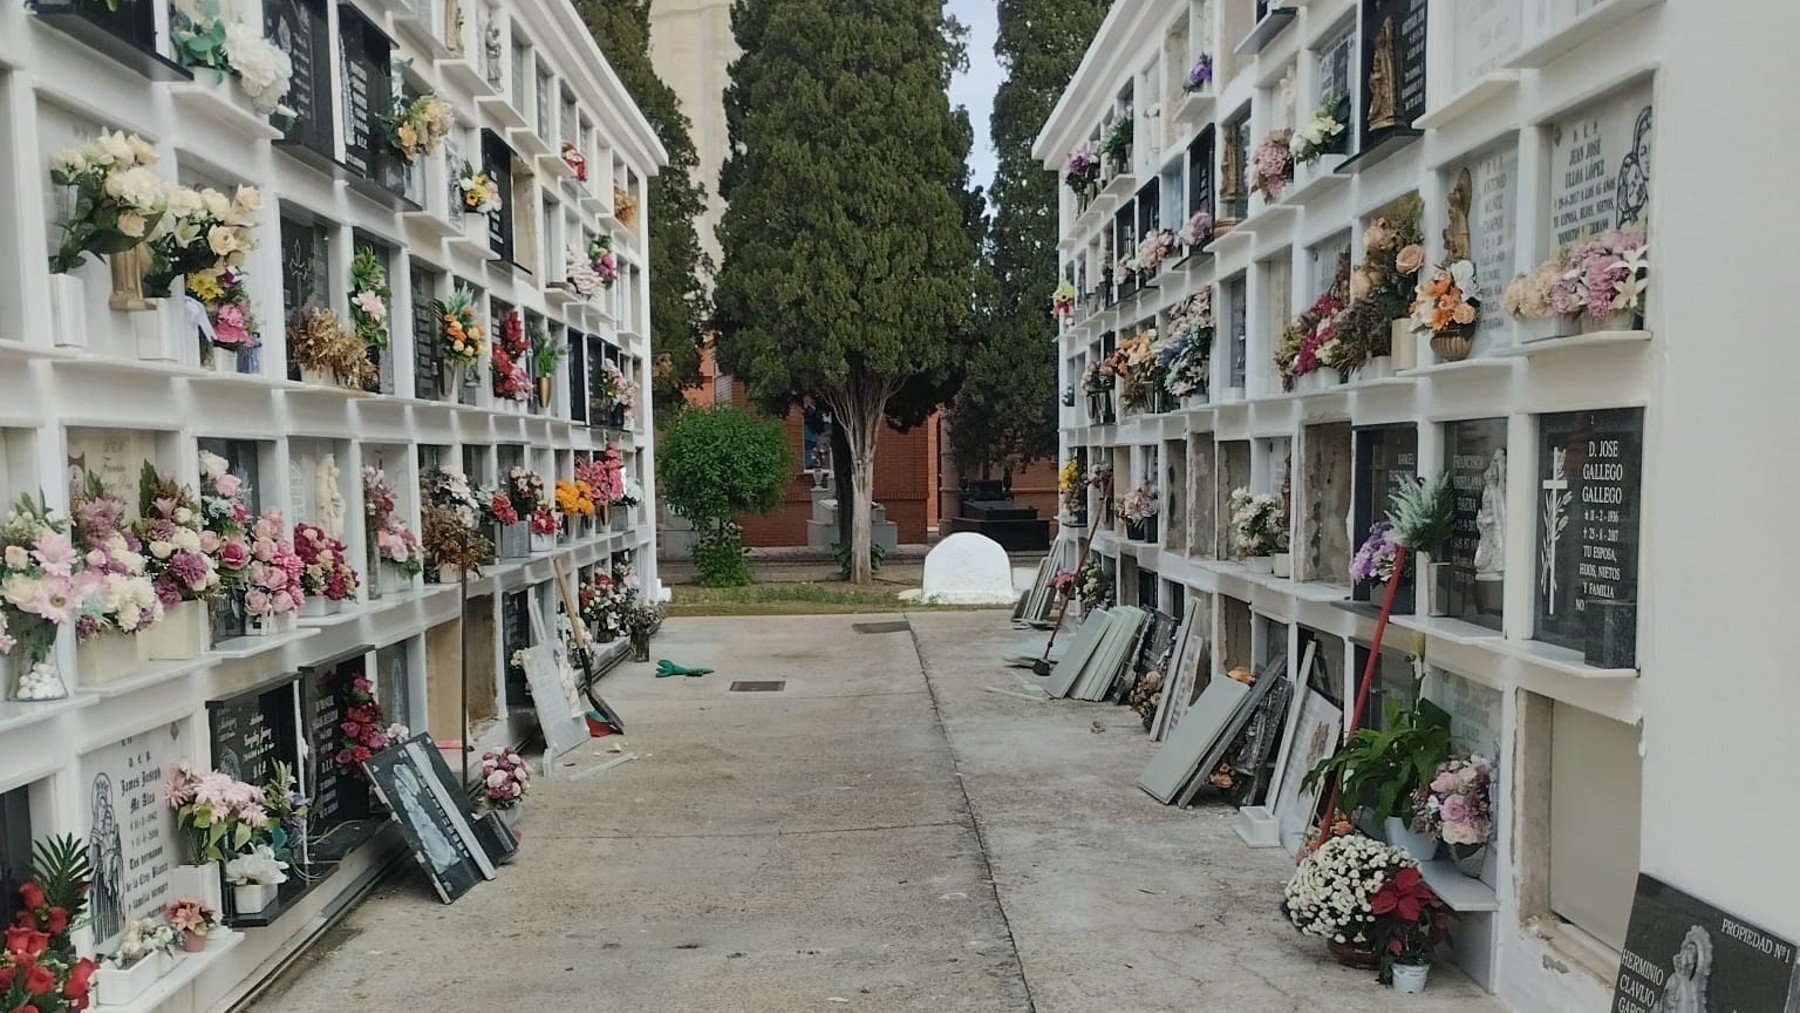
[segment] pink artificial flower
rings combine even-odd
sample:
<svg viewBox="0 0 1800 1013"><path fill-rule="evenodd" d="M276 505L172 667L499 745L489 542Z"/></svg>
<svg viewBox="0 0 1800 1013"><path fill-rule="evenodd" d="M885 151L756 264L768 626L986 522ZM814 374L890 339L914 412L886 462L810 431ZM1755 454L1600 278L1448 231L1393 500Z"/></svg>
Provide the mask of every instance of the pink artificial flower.
<svg viewBox="0 0 1800 1013"><path fill-rule="evenodd" d="M34 545L33 555L46 573L55 576L66 577L70 575L79 557L68 535L52 531L46 531L39 536Z"/></svg>
<svg viewBox="0 0 1800 1013"><path fill-rule="evenodd" d="M1450 795L1442 802L1441 817L1445 823L1459 823L1469 815L1467 802L1462 795Z"/></svg>
<svg viewBox="0 0 1800 1013"><path fill-rule="evenodd" d="M358 293L351 301L368 316L372 319L378 321L385 320L387 313L387 307L378 294L373 291L365 291Z"/></svg>
<svg viewBox="0 0 1800 1013"><path fill-rule="evenodd" d="M272 603L269 595L261 590L254 589L247 592L245 596L245 608L248 613L259 616L267 614L271 611Z"/></svg>
<svg viewBox="0 0 1800 1013"><path fill-rule="evenodd" d="M218 549L218 555L221 562L225 567L234 570L241 569L249 563L251 558L250 548L242 542L234 539L221 544Z"/></svg>
<svg viewBox="0 0 1800 1013"><path fill-rule="evenodd" d="M220 536L212 530L203 530L199 537L199 544L201 551L210 555L219 553L221 546Z"/></svg>

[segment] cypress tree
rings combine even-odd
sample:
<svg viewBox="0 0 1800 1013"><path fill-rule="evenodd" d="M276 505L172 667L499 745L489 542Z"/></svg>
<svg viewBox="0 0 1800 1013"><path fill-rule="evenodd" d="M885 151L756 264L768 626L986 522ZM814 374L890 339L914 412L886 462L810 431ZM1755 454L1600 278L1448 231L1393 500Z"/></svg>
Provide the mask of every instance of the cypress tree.
<svg viewBox="0 0 1800 1013"><path fill-rule="evenodd" d="M576 0L577 10L612 67L668 152L669 164L651 180L648 188L651 345L654 360L652 395L659 412L679 406L682 388L698 383L700 339L711 311L703 279L713 267L700 245L695 225L706 209L706 186L695 177L700 163L690 133L691 124L673 90L656 75L649 54L649 0Z"/></svg>
<svg viewBox="0 0 1800 1013"><path fill-rule="evenodd" d="M722 170L721 191L728 205L718 231L724 258L716 288L719 362L765 404L809 393L829 407L849 446L852 579L870 581L870 520L877 432L890 417L902 422L922 417L922 399L941 404L943 385L959 368L970 335L975 248L965 221L968 202L966 157L972 137L966 113L949 105L947 83L963 56L956 24L945 17L939 0L740 0L733 12L733 30L743 55L733 64L725 102L733 154Z"/></svg>
<svg viewBox="0 0 1800 1013"><path fill-rule="evenodd" d="M986 472L991 467L1013 468L1054 455L1057 448L1057 331L1049 309L1057 279L1058 179L1034 160L1030 148L1106 15L1108 0L997 0L998 27L995 54L1009 73L996 92L989 132L997 157L987 249L992 278L982 301L982 341L969 358L966 377L950 413L952 447L961 468Z"/></svg>

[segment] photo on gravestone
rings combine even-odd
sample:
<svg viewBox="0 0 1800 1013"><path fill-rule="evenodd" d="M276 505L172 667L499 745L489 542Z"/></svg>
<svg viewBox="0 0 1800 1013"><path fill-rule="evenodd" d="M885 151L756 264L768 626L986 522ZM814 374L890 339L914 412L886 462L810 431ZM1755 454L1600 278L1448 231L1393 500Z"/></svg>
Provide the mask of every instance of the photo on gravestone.
<svg viewBox="0 0 1800 1013"><path fill-rule="evenodd" d="M1536 506L1535 639L1582 652L1587 664L1601 668L1636 668L1636 620L1643 411L1632 408L1543 415L1539 419Z"/></svg>
<svg viewBox="0 0 1800 1013"><path fill-rule="evenodd" d="M171 899L173 867L183 860L171 809L161 796L162 781L180 755L178 740L184 728L178 723L156 726L82 756L80 768L88 819L87 837L88 857L93 869L89 893L89 914L95 945L106 950L131 919L151 917Z"/></svg>
<svg viewBox="0 0 1800 1013"><path fill-rule="evenodd" d="M440 782L429 756L438 751L429 736L423 734L375 754L362 762L360 768L398 825L422 870L444 903L453 902L484 879L492 877L492 864L458 800L461 795Z"/></svg>
<svg viewBox="0 0 1800 1013"><path fill-rule="evenodd" d="M1362 63L1362 117L1359 136L1363 152L1389 137L1418 135L1412 124L1426 111L1427 0L1364 0L1361 15Z"/></svg>
<svg viewBox="0 0 1800 1013"><path fill-rule="evenodd" d="M1800 987L1795 978L1795 944L1647 875L1640 873L1614 991L1611 1013L1716 1013L1720 1011L1778 1011L1795 1009Z"/></svg>
<svg viewBox="0 0 1800 1013"><path fill-rule="evenodd" d="M1435 590L1445 605L1445 614L1497 631L1502 629L1505 567L1506 513L1507 420L1496 418L1451 422L1444 425L1444 463L1453 491L1453 521L1438 575L1440 584Z"/></svg>
<svg viewBox="0 0 1800 1013"><path fill-rule="evenodd" d="M303 790L311 800L307 825L309 853L314 860L337 861L369 839L374 830L373 807L368 784L357 763L369 747L348 745L347 737L370 742L363 732L380 730L364 726L383 724L370 696L373 684L365 672L370 645L364 645L316 665L301 668L301 686L308 756L302 766ZM355 735L346 729L346 723L355 727Z"/></svg>
<svg viewBox="0 0 1800 1013"><path fill-rule="evenodd" d="M1360 547L1375 525L1387 518L1394 491L1417 477L1417 429L1412 423L1357 428L1355 432L1355 468L1351 542ZM1409 561L1399 577L1393 607L1395 615L1414 612L1414 587L1415 567ZM1353 585L1352 600L1381 606L1387 594L1387 585L1372 580ZM1350 558L1341 561L1347 575Z"/></svg>
<svg viewBox="0 0 1800 1013"><path fill-rule="evenodd" d="M1590 235L1644 221L1649 205L1653 131L1652 84L1648 81L1600 100L1549 124L1549 232L1553 249Z"/></svg>
<svg viewBox="0 0 1800 1013"><path fill-rule="evenodd" d="M1502 309L1502 296L1515 271L1518 153L1510 143L1453 165L1444 178L1450 224L1443 232L1447 251L1453 242L1464 247L1463 251L1446 255L1452 259L1469 259L1475 268L1476 292L1481 309L1474 326L1475 352L1484 353L1511 344L1511 318Z"/></svg>

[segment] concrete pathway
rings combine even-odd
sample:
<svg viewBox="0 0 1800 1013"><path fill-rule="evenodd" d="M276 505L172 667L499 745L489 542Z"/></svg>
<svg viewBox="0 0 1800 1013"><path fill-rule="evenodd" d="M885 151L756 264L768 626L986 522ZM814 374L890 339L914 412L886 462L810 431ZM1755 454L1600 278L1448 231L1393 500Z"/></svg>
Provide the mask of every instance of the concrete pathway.
<svg viewBox="0 0 1800 1013"><path fill-rule="evenodd" d="M626 666L603 685L633 729L625 744L642 758L587 779L540 781L527 805L520 860L449 908L412 872L394 878L336 928L257 1003L257 1013L339 1013L346 1009L424 1009L439 1013L509 1009L781 1013L804 1010L1133 1011L1488 1011L1502 1008L1451 970L1439 969L1426 996L1406 999L1326 960L1320 943L1293 933L1275 910L1290 863L1279 851L1251 851L1235 839L1225 810L1178 811L1156 804L1131 784L1151 748L1129 711L1111 706L1037 702L983 690L1016 684L997 657L1020 637L999 611L860 616L670 620L654 654L719 669L703 679L652 680L649 665ZM732 680L786 679L781 693L728 693ZM569 757L580 767L604 761L606 739Z"/></svg>

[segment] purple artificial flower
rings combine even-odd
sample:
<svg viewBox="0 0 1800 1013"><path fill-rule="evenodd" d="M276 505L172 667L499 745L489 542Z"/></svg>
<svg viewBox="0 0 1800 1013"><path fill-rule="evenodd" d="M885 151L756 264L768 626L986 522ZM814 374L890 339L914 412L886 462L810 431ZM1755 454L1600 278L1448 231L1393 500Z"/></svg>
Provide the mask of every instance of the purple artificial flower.
<svg viewBox="0 0 1800 1013"><path fill-rule="evenodd" d="M198 589L205 584L210 571L207 560L198 553L188 552L178 552L169 559L169 570L184 584L189 588Z"/></svg>
<svg viewBox="0 0 1800 1013"><path fill-rule="evenodd" d="M1188 73L1184 83L1184 90L1190 92L1200 91L1212 82L1214 76L1212 56L1208 53L1202 53L1198 58Z"/></svg>

